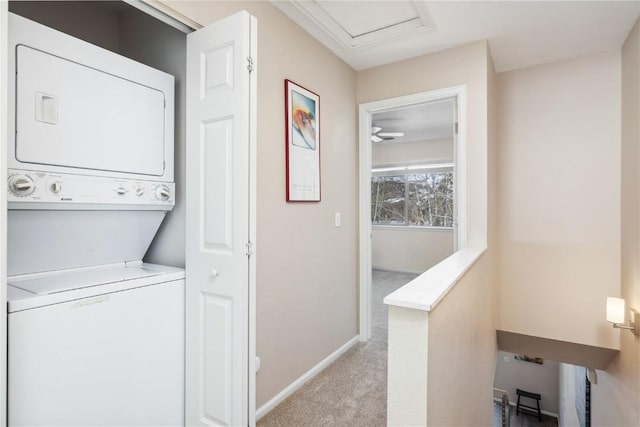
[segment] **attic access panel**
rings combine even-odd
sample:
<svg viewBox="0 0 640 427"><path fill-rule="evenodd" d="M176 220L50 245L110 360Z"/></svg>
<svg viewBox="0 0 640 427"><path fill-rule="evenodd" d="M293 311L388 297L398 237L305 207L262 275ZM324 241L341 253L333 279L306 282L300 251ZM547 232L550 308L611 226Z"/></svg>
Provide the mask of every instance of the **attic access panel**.
<svg viewBox="0 0 640 427"><path fill-rule="evenodd" d="M304 1L292 0L291 3L319 26L349 51L354 51L362 48L375 46L416 33L433 29L434 25L424 1L383 1L367 2L365 8L362 2L356 1L343 1L339 2L323 0L315 1Z"/></svg>

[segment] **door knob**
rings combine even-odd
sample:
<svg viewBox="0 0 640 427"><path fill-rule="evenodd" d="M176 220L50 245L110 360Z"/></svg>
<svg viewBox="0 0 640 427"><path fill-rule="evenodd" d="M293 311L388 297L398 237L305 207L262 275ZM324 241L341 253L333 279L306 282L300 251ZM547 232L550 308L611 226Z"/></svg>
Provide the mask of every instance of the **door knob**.
<svg viewBox="0 0 640 427"><path fill-rule="evenodd" d="M211 276L213 277L217 277L219 274L218 270L212 268L210 271Z"/></svg>

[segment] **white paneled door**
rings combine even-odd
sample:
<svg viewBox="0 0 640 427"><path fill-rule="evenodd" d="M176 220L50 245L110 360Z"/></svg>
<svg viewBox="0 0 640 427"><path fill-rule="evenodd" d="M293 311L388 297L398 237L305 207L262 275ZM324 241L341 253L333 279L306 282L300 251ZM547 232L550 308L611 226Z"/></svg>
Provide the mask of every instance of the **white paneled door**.
<svg viewBox="0 0 640 427"><path fill-rule="evenodd" d="M255 335L252 315L255 262L253 251L255 232L255 159L256 19L246 12L241 12L188 35L187 42L187 57L186 240L186 382L185 422L187 426L245 426L254 424L255 386L255 372L253 368Z"/></svg>

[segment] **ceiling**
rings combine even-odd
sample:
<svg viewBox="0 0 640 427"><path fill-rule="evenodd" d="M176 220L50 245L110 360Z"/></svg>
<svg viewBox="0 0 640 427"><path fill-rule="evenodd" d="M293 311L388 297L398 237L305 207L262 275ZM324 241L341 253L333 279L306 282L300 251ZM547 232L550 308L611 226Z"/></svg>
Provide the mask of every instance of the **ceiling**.
<svg viewBox="0 0 640 427"><path fill-rule="evenodd" d="M402 137L397 137L392 140L379 142L378 144L406 142L425 141L449 138L453 137L454 111L454 99L448 99L448 100L436 101L428 103L372 114L372 126L382 127L381 132L403 132L406 134Z"/></svg>
<svg viewBox="0 0 640 427"><path fill-rule="evenodd" d="M412 0L377 1L364 0L354 1L319 0L272 0L273 4L357 71L481 40L488 40L496 71L500 72L619 48L640 14L640 0L630 1L434 1Z"/></svg>

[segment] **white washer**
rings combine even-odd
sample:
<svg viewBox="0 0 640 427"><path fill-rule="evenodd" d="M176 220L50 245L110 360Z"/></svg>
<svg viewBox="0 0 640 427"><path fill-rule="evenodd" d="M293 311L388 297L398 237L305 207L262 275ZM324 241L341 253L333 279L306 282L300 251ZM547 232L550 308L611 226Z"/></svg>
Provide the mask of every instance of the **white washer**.
<svg viewBox="0 0 640 427"><path fill-rule="evenodd" d="M92 426L178 426L184 423L184 273L182 269L145 264L138 262L97 267L9 278L9 393L8 421L10 426Z"/></svg>

